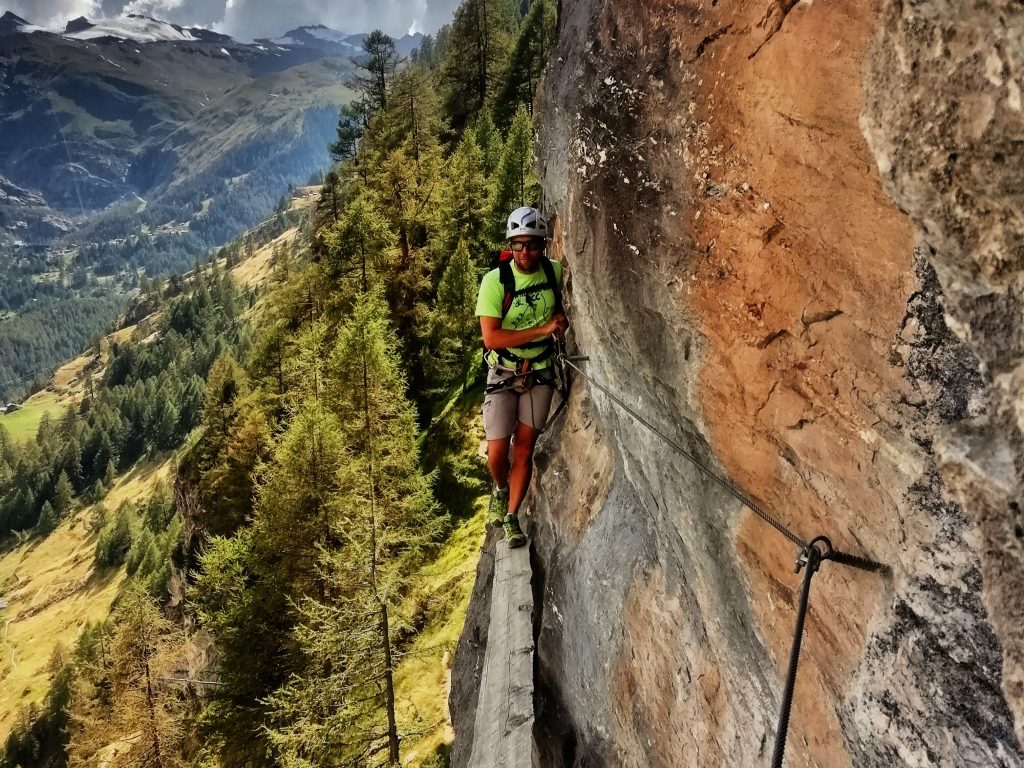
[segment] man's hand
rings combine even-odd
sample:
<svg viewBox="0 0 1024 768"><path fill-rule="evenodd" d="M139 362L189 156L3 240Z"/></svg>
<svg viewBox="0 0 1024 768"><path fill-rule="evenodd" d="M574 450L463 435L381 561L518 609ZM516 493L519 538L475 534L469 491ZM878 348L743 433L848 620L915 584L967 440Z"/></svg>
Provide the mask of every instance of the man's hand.
<svg viewBox="0 0 1024 768"><path fill-rule="evenodd" d="M543 325L520 330L506 330L501 328L502 318L484 316L480 316L481 331L485 346L490 350L501 348L512 348L553 335L561 338L569 324L565 315L560 313Z"/></svg>
<svg viewBox="0 0 1024 768"><path fill-rule="evenodd" d="M560 313L555 315L554 315L550 323L552 325L551 334L561 339L569 326L569 322L567 318L564 314Z"/></svg>
<svg viewBox="0 0 1024 768"><path fill-rule="evenodd" d="M552 335L561 338L569 326L569 322L564 314L559 313L553 316L551 320L541 327L544 336Z"/></svg>

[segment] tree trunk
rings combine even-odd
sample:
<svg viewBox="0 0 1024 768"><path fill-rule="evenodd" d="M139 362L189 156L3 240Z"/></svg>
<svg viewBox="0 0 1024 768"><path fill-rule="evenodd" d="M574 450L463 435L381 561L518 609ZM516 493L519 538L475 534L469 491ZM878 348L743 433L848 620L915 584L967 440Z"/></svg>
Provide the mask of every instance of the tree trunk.
<svg viewBox="0 0 1024 768"><path fill-rule="evenodd" d="M395 705L395 696L393 674L393 661L390 640L388 608L385 603L381 600L381 630L385 660L385 672L386 704L388 723L389 762L393 765L400 765L399 743Z"/></svg>
<svg viewBox="0 0 1024 768"><path fill-rule="evenodd" d="M159 768L163 768L163 766L155 706L152 683L150 672L150 668L147 659L144 663L147 693L147 704L152 730L153 748L155 759L155 763Z"/></svg>
<svg viewBox="0 0 1024 768"><path fill-rule="evenodd" d="M389 765L400 765L400 754L395 707L395 699L393 673L393 660L391 650L388 609L378 590L377 577L377 543L373 441L369 405L369 390L365 340L362 355L362 368L364 392L365 446L368 465L370 512L370 581L374 596L380 608L380 630L385 662L386 711L388 722Z"/></svg>

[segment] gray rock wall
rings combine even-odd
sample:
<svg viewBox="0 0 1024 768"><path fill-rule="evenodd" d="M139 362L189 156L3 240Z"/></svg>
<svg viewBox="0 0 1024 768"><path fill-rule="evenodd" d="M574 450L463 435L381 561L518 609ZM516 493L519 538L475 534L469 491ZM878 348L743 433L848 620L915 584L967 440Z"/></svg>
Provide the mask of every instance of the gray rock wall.
<svg viewBox="0 0 1024 768"><path fill-rule="evenodd" d="M1024 182L1021 171L1024 136L1021 91L1024 64L1024 11L1018 2L909 2L888 4L865 76L866 105L863 126L887 191L914 222L929 250L945 294L950 326L979 359L992 406L977 418L954 422L939 433L936 448L946 483L968 512L980 539L983 596L988 613L1003 645L1003 690L1015 713L1018 738L1024 739L1024 530L1022 477L1024 472Z"/></svg>
<svg viewBox="0 0 1024 768"><path fill-rule="evenodd" d="M1024 766L1020 735L1020 512L1010 502L1021 462L1016 383L1015 272L980 266L971 248L1019 263L1010 173L946 174L927 141L962 140L984 87L1012 102L1013 40L1008 3L998 30L994 4L974 3L970 14L945 3L713 3L562 0L559 37L540 102L539 157L547 211L557 214L555 248L570 266L572 335L590 373L806 538L827 533L838 546L888 563L888 578L826 564L814 584L791 726L787 765L855 766L930 765ZM530 508L537 591L537 735L543 766L748 766L768 763L792 630L799 578L791 572L795 550L594 389L577 380L570 408L541 445ZM1001 145L985 162L1013 157L1014 118L997 99L985 147ZM982 44L999 49L1001 85L971 84L941 54L943 41L982 73L997 69Z"/></svg>

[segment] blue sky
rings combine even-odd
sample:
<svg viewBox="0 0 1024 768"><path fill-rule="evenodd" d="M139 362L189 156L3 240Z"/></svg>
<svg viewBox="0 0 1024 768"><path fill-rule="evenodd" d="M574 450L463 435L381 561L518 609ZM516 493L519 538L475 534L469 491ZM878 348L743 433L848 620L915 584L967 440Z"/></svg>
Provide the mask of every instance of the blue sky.
<svg viewBox="0 0 1024 768"><path fill-rule="evenodd" d="M133 12L187 26L203 26L227 33L240 40L250 40L256 37L275 37L296 26L320 23L341 31L352 33L381 28L395 37L413 31L432 32L450 19L458 0L74 0L0 0L0 9L9 10L35 24L46 26L62 26L68 19L84 16L91 18L116 16L122 13Z"/></svg>

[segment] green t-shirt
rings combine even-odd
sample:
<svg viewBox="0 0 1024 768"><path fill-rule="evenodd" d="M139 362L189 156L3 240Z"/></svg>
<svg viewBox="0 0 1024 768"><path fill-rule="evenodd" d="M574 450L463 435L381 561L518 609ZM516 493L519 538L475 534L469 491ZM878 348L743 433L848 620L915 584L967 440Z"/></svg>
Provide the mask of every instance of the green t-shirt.
<svg viewBox="0 0 1024 768"><path fill-rule="evenodd" d="M548 289L515 296L501 327L506 330L519 330L537 327L549 322L554 314L555 304L554 292ZM504 292L498 269L493 269L484 276L481 283L476 308L476 316L500 317ZM539 265L533 274L521 273L513 263L512 268L517 291L546 282L545 270ZM542 353L543 347L528 348L510 348L511 353L524 358L533 358ZM553 270L560 289L563 285L563 266L560 261L552 260ZM497 352L491 351L485 354L485 361L492 366L498 363ZM535 369L539 370L547 367L552 363L549 359L536 364Z"/></svg>

